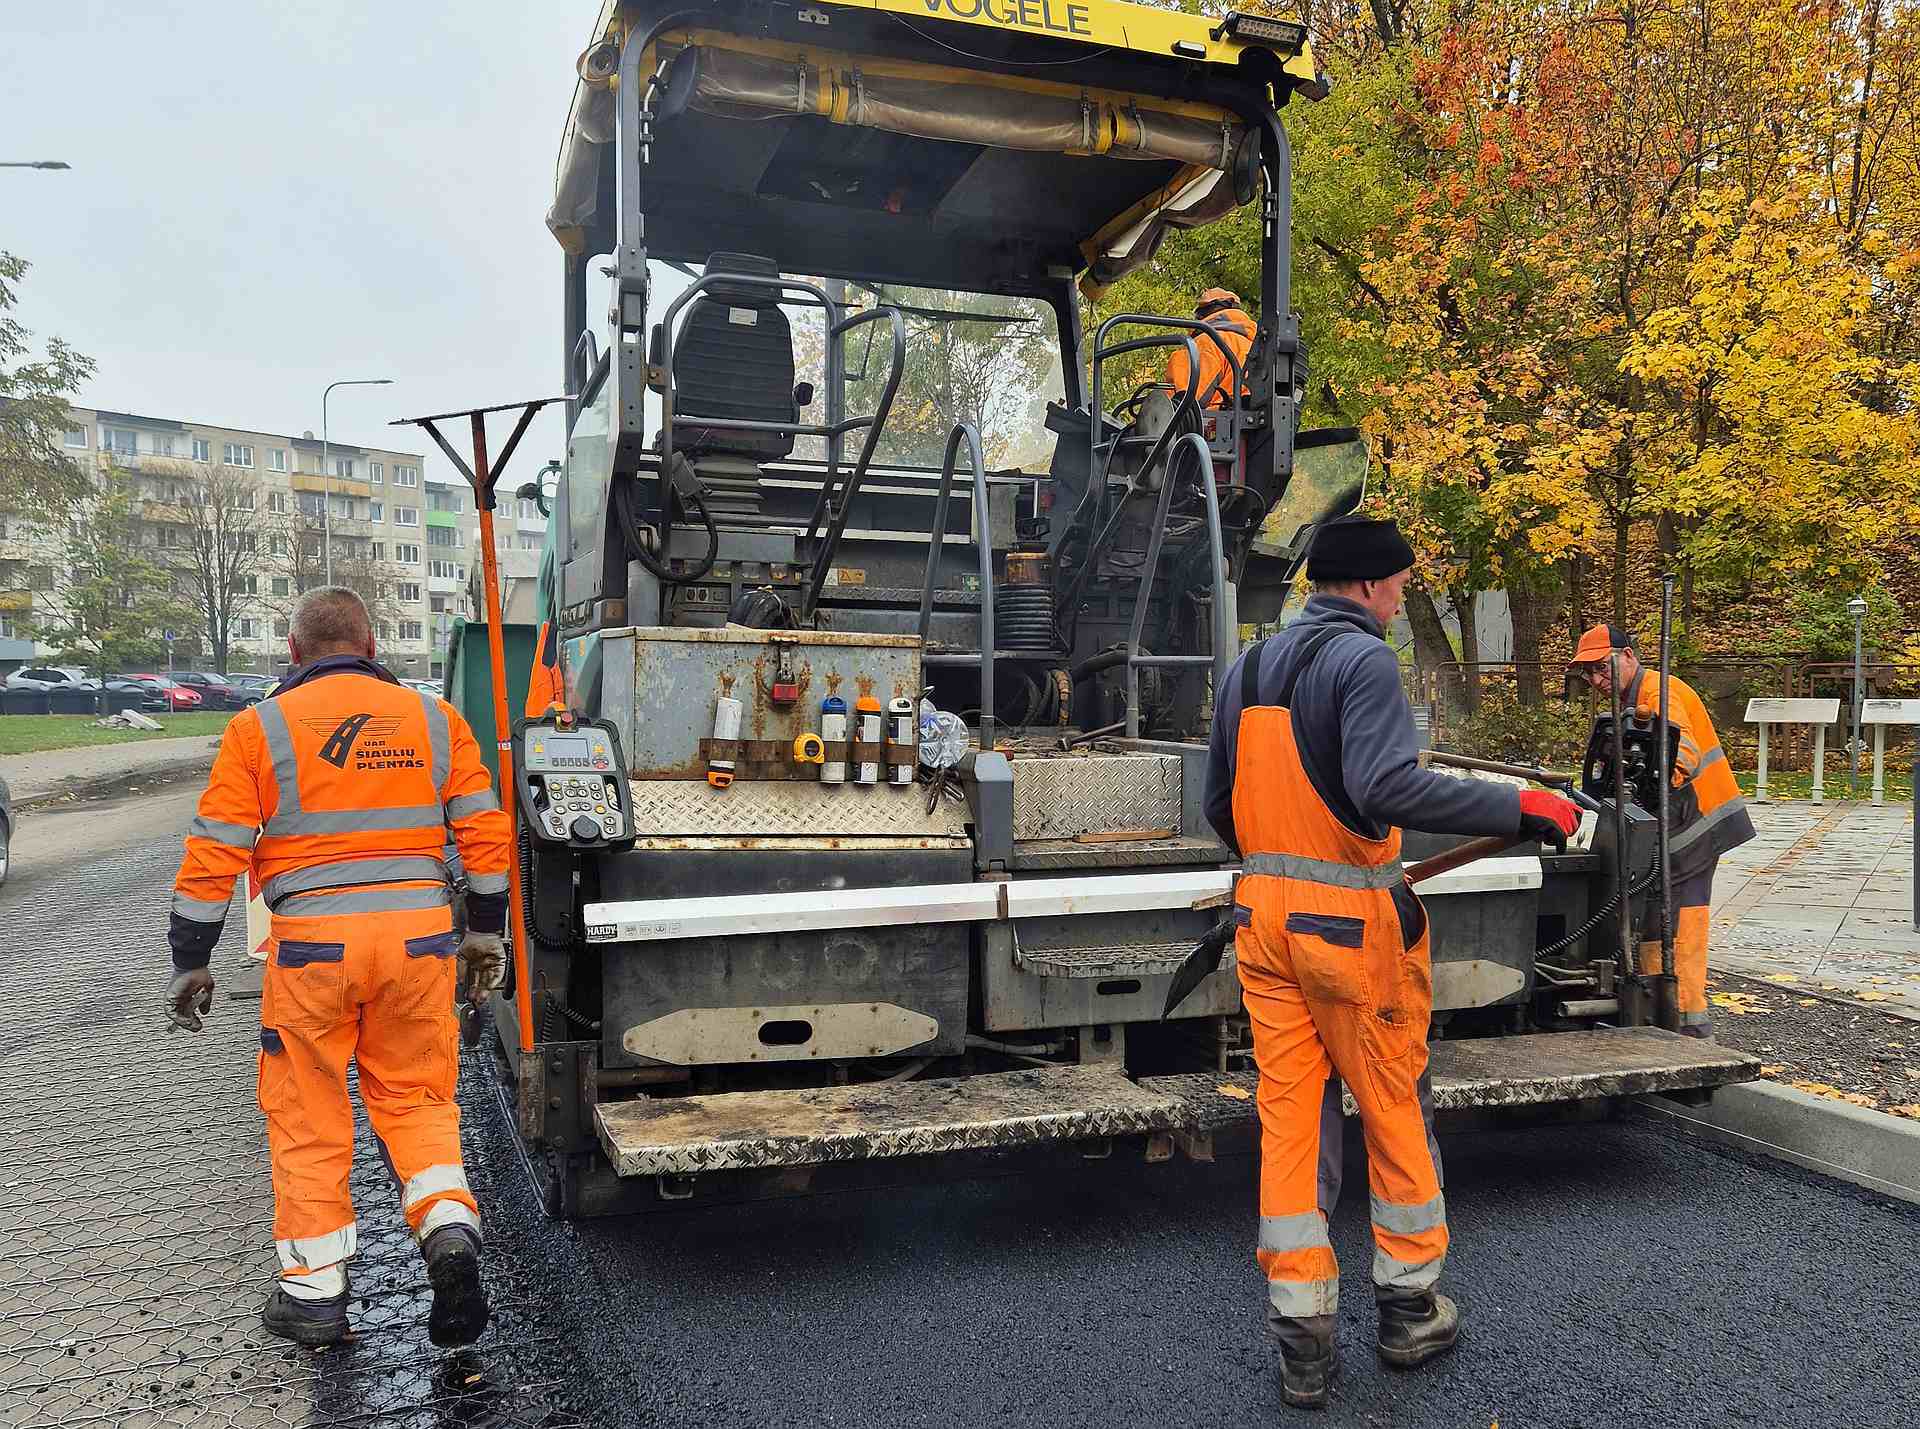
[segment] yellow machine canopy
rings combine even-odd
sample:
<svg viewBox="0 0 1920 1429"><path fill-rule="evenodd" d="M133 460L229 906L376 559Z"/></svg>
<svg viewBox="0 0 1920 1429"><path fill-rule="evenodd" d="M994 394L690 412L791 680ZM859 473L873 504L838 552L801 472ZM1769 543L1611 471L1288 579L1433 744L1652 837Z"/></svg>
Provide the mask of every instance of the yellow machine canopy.
<svg viewBox="0 0 1920 1429"><path fill-rule="evenodd" d="M1206 19L1105 0L983 0L913 0L912 8L854 4L807 11L825 21L804 43L697 26L647 30L645 15L607 7L600 39L581 59L582 81L566 128L548 225L571 252L610 248L618 49L632 25L652 40L639 68L654 118L651 157L638 176L649 253L696 263L718 249L776 254L787 270L855 272L899 281L1015 289L1083 271L1100 287L1149 259L1168 229L1211 223L1257 192L1261 139L1255 124L1277 90L1311 75L1311 56L1290 59L1213 38ZM1129 35L1132 47L1096 38Z"/></svg>

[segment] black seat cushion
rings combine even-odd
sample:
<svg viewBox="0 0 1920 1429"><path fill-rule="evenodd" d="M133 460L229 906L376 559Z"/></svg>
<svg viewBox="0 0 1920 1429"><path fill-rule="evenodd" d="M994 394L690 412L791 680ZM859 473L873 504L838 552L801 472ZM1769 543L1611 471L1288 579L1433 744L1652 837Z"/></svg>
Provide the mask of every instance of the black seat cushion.
<svg viewBox="0 0 1920 1429"><path fill-rule="evenodd" d="M718 283L702 292L690 306L674 345L675 447L692 457L708 453L737 453L765 460L789 456L794 446L793 435L700 426L700 418L796 423L794 348L789 324L773 288L747 284ZM749 255L715 253L706 264L708 274L745 272L775 277L779 272L771 260Z"/></svg>

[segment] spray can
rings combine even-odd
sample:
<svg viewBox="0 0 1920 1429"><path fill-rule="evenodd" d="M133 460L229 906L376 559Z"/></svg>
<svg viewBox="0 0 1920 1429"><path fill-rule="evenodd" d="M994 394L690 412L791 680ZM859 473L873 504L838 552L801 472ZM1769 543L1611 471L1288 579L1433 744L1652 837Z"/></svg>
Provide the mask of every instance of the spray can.
<svg viewBox="0 0 1920 1429"><path fill-rule="evenodd" d="M877 746L882 742L883 724L881 707L875 696L863 695L856 700L856 737L859 742ZM880 781L880 761L875 757L855 761L853 779L855 785L872 786Z"/></svg>
<svg viewBox="0 0 1920 1429"><path fill-rule="evenodd" d="M713 730L713 740L738 740L742 726L743 706L739 699L723 694L717 697ZM734 779L735 761L732 757L724 757L709 756L707 778L710 785L719 789L729 788Z"/></svg>
<svg viewBox="0 0 1920 1429"><path fill-rule="evenodd" d="M889 783L896 786L910 785L915 779L917 723L913 699L898 696L890 701L888 708L888 741L893 746L889 766Z"/></svg>
<svg viewBox="0 0 1920 1429"><path fill-rule="evenodd" d="M848 736L847 708L844 700L836 696L828 696L821 703L821 738L827 745L844 744ZM820 779L823 784L842 785L846 779L846 765L844 751L837 759L830 753L824 758L821 766Z"/></svg>

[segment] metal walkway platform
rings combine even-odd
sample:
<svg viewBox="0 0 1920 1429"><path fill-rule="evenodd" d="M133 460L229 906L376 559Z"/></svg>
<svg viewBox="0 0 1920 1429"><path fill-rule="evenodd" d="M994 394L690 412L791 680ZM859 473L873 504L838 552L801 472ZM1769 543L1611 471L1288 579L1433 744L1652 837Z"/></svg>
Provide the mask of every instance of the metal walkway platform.
<svg viewBox="0 0 1920 1429"><path fill-rule="evenodd" d="M1257 1075L1193 1073L1131 1081L1115 1067L1060 1065L955 1079L635 1100L601 1105L595 1117L602 1147L621 1176L680 1175L770 1167L791 1167L1180 1130L1218 1130L1252 1119ZM1508 1107L1710 1087L1757 1077L1760 1062L1746 1054L1648 1027L1441 1043L1432 1048L1436 1105L1442 1109Z"/></svg>

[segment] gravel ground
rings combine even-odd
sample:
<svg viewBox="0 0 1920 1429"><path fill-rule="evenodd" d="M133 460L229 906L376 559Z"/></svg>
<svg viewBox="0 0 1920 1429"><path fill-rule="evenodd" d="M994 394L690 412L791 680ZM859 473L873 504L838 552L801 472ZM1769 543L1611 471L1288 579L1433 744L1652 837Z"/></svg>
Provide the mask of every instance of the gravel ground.
<svg viewBox="0 0 1920 1429"><path fill-rule="evenodd" d="M1709 974L1709 997L1717 1041L1762 1057L1765 1076L1860 1105L1920 1119L1920 1019L1887 1013L1869 1004L1735 975Z"/></svg>

